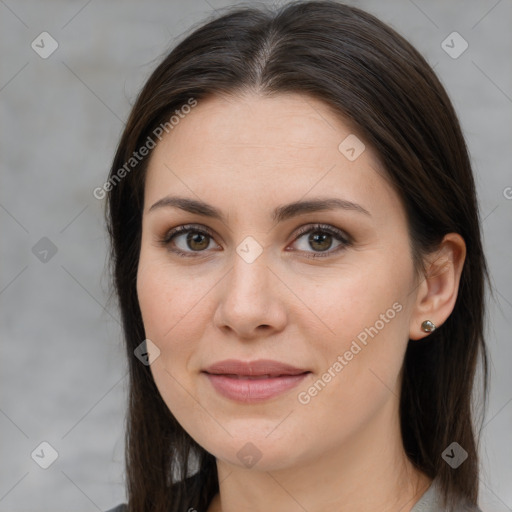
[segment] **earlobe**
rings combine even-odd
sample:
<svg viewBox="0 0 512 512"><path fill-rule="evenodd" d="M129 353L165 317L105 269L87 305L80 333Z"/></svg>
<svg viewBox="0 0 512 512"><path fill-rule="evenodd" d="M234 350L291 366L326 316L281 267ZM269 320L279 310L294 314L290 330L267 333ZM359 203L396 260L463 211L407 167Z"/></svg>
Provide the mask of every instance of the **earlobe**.
<svg viewBox="0 0 512 512"><path fill-rule="evenodd" d="M442 325L450 315L455 305L461 276L466 254L466 246L463 238L458 233L450 233L445 235L437 250L426 258L427 272L417 289L416 302L411 319L409 338L413 340L419 340L425 338L437 329L442 328Z"/></svg>

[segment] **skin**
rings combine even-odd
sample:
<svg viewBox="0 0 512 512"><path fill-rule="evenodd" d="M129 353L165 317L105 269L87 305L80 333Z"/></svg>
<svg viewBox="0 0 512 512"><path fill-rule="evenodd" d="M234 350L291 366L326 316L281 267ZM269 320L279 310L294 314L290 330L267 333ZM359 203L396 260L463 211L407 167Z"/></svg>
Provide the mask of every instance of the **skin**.
<svg viewBox="0 0 512 512"><path fill-rule="evenodd" d="M457 234L447 235L436 253L426 257L428 275L420 275L413 266L404 208L369 144L356 161L349 161L337 147L354 130L321 101L299 94L278 95L270 98L250 93L202 100L156 147L150 159L145 188L142 238L137 288L146 335L161 351L150 367L159 392L175 417L192 438L216 457L221 491L212 501L208 512L285 510L289 512L358 511L379 510L409 512L432 481L414 468L402 450L398 412L402 363L409 338L417 341L429 335L421 330L422 320L429 319L440 327L454 308L465 252L464 240ZM247 360L270 358L312 371L298 387L259 404L241 404L218 395L201 371L209 365L228 358ZM364 329L375 324L397 302L403 307L307 405L298 402L298 392L305 391L327 371ZM319 197L337 197L359 204L371 214L341 209L306 213L276 224L270 214L277 205ZM225 222L171 207L148 209L168 194L203 200L224 212ZM296 236L298 228L317 223L334 226L351 236L352 243L337 251L342 242L334 237L317 245L308 242L308 234ZM212 229L214 237L187 245L185 232L166 248L160 241L171 228L191 223ZM249 264L235 250L248 235L260 244L264 252ZM249 469L236 453L250 441L262 457ZM181 257L168 249L176 246L196 257ZM319 247L331 252L328 257L307 258L322 252Z"/></svg>

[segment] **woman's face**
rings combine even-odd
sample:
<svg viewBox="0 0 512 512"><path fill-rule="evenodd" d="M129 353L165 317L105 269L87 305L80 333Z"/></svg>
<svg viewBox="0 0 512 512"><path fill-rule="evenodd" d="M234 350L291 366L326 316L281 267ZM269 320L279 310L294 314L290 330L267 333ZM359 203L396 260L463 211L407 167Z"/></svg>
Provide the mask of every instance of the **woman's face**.
<svg viewBox="0 0 512 512"><path fill-rule="evenodd" d="M320 101L302 95L290 94L264 98L257 95L202 100L159 142L151 157L145 187L142 241L136 288L150 351L152 375L167 406L186 431L211 454L230 464L267 470L289 467L352 446L362 432L386 436L386 424L396 426L401 367L412 323L416 283L404 210L397 194L382 175L375 153ZM239 360L249 365L217 368L223 376L204 373L210 366L226 360ZM250 364L257 360L271 360L295 367L296 372L274 366ZM201 209L181 207L171 197L208 204ZM171 229L181 226L190 229L172 236ZM324 208L314 206L318 200L333 202ZM251 378L231 375L255 371Z"/></svg>

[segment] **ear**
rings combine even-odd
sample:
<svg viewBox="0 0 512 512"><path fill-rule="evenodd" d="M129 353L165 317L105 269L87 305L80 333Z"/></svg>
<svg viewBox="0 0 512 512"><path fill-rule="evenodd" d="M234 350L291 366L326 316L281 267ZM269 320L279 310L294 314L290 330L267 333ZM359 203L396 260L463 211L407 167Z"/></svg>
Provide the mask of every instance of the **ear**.
<svg viewBox="0 0 512 512"><path fill-rule="evenodd" d="M421 276L421 281L416 290L416 299L411 318L409 334L409 339L418 340L424 338L429 334L422 330L421 325L424 320L431 320L438 329L443 324L452 312L457 298L460 279L466 255L466 246L463 238L458 233L450 233L445 235L438 249L426 258L426 275Z"/></svg>

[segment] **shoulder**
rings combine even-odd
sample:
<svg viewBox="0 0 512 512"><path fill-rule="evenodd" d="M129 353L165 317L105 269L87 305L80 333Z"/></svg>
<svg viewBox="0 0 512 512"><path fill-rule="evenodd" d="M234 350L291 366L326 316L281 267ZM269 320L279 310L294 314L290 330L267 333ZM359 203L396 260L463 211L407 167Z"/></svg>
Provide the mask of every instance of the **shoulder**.
<svg viewBox="0 0 512 512"><path fill-rule="evenodd" d="M190 489L194 489L194 487L200 485L202 481L199 473L196 473L186 479L185 482ZM128 512L128 506L126 503L122 503L113 508L112 508L104 512Z"/></svg>
<svg viewBox="0 0 512 512"><path fill-rule="evenodd" d="M127 504L119 504L119 505L106 511L107 512L126 512L127 510Z"/></svg>
<svg viewBox="0 0 512 512"><path fill-rule="evenodd" d="M442 502L440 488L438 481L434 480L431 485L411 510L411 512L445 512L446 509L441 506ZM461 503L456 507L455 512L482 512L477 506Z"/></svg>

